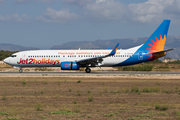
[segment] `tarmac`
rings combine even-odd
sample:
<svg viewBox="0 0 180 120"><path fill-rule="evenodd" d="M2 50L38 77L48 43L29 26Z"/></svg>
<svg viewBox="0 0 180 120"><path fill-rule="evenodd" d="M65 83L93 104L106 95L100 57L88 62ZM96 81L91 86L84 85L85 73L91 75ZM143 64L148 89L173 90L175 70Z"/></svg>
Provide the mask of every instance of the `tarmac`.
<svg viewBox="0 0 180 120"><path fill-rule="evenodd" d="M16 76L99 76L97 75L104 76L115 76L130 75L169 75L167 76L171 75L175 75L179 76L180 74L180 72L130 72L132 71L126 72L95 72L87 73L83 72L79 71L81 72L25 72L21 73L17 72L0 72L0 76L13 76L11 77Z"/></svg>

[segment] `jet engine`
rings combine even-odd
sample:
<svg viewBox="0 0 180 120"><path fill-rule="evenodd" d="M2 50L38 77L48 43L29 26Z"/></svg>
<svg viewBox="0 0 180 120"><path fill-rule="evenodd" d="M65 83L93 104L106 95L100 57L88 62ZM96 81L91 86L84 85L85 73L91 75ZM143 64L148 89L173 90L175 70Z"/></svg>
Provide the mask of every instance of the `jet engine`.
<svg viewBox="0 0 180 120"><path fill-rule="evenodd" d="M80 67L79 63L75 62L71 62L67 61L68 62L61 62L61 70L79 70L80 68Z"/></svg>

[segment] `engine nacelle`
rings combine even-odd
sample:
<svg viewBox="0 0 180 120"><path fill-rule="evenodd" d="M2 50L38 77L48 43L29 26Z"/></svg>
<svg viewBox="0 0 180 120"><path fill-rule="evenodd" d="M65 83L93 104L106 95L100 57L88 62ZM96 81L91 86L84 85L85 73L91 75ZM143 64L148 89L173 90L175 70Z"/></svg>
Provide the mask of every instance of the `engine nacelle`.
<svg viewBox="0 0 180 120"><path fill-rule="evenodd" d="M75 62L61 62L61 70L79 70L80 68L80 67L79 63Z"/></svg>

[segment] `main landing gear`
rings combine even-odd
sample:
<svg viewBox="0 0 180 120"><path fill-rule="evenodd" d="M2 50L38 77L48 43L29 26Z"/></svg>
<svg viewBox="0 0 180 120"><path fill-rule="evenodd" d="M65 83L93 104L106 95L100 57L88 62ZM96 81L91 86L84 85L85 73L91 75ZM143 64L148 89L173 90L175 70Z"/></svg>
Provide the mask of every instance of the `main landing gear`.
<svg viewBox="0 0 180 120"><path fill-rule="evenodd" d="M90 73L91 71L91 69L87 67L86 70L85 68L86 73Z"/></svg>
<svg viewBox="0 0 180 120"><path fill-rule="evenodd" d="M23 72L22 68L18 71L21 73Z"/></svg>

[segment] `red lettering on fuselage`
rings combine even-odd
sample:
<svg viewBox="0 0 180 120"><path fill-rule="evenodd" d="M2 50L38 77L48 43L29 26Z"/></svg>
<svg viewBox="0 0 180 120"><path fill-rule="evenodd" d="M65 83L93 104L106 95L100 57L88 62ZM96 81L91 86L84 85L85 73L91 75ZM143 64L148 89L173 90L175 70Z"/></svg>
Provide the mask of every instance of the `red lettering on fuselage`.
<svg viewBox="0 0 180 120"><path fill-rule="evenodd" d="M33 64L33 59L31 57L29 60L29 64Z"/></svg>
<svg viewBox="0 0 180 120"><path fill-rule="evenodd" d="M18 60L17 63L18 64L51 64L55 65L56 64L60 64L60 60L50 60L50 58L48 59L44 58L41 60L37 60L32 58L28 59L29 58L25 59L20 58L19 62Z"/></svg>
<svg viewBox="0 0 180 120"><path fill-rule="evenodd" d="M22 63L22 59L21 57L19 63L17 60L17 64L21 64Z"/></svg>

